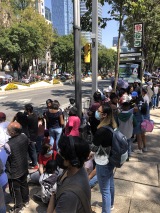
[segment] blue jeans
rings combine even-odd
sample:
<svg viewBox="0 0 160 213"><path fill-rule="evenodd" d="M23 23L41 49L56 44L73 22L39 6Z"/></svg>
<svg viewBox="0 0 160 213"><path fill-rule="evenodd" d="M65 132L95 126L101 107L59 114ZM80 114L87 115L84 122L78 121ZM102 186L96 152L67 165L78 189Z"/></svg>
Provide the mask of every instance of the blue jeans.
<svg viewBox="0 0 160 213"><path fill-rule="evenodd" d="M114 204L114 181L113 172L114 166L112 164L108 163L107 165L100 165L96 164L96 169L97 177L100 189L100 191L102 195L102 213L110 213L111 211L111 206L115 205Z"/></svg>
<svg viewBox="0 0 160 213"><path fill-rule="evenodd" d="M127 139L128 145L128 157L130 157L131 153L131 139Z"/></svg>
<svg viewBox="0 0 160 213"><path fill-rule="evenodd" d="M157 94L154 94L152 97L152 103L153 107L156 107L157 105Z"/></svg>
<svg viewBox="0 0 160 213"><path fill-rule="evenodd" d="M39 171L37 171L35 172L30 174L30 178L32 182L39 184L39 181L40 175Z"/></svg>
<svg viewBox="0 0 160 213"><path fill-rule="evenodd" d="M53 148L54 146L55 141L56 143L56 150L58 150L58 144L60 137L62 133L62 128L49 128L50 143L50 146L51 144Z"/></svg>
<svg viewBox="0 0 160 213"><path fill-rule="evenodd" d="M92 179L89 180L89 184L92 189L98 182L97 177L97 176L96 174Z"/></svg>

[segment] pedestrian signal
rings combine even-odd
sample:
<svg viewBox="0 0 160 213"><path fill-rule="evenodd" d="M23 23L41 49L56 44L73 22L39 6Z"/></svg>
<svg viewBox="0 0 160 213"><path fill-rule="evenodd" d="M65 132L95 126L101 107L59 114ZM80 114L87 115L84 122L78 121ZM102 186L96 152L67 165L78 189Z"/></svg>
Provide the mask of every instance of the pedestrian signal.
<svg viewBox="0 0 160 213"><path fill-rule="evenodd" d="M91 46L88 42L84 47L84 62L86 63L90 63L90 58L91 50Z"/></svg>

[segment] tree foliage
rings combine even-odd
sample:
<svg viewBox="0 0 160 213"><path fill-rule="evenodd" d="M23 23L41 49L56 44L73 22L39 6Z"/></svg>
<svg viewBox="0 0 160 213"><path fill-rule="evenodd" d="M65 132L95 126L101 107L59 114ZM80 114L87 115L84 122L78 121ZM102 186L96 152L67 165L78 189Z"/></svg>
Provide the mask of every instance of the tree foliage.
<svg viewBox="0 0 160 213"><path fill-rule="evenodd" d="M124 27L123 31L125 36L125 38L131 48L133 45L133 23L136 22L143 22L144 26L143 49L142 47L144 59L145 60L144 69L148 69L149 72L153 69L156 59L160 56L160 1L158 0L147 0L142 3L141 8L139 8L132 13L128 15L125 21L124 22Z"/></svg>
<svg viewBox="0 0 160 213"><path fill-rule="evenodd" d="M26 1L24 5L22 5L26 7L19 11L18 14L12 23L6 27L2 27L0 34L0 56L2 59L3 63L11 62L12 64L16 65L15 69L21 69L23 62L31 66L33 59L44 58L47 50L48 50L54 39L54 34L52 28L52 26L47 23L44 17L39 14L31 7L29 5L29 1ZM14 14L9 4L8 11L11 11L12 14ZM7 8L7 5L4 4L3 8ZM19 1L15 1L16 4ZM22 2L24 3L25 1L20 1ZM28 6L27 7L27 2L28 2Z"/></svg>
<svg viewBox="0 0 160 213"><path fill-rule="evenodd" d="M100 45L99 47L98 54L98 70L101 70L101 68L105 68L106 70L113 69L114 69L116 61L116 52L114 50L106 48L104 45Z"/></svg>
<svg viewBox="0 0 160 213"><path fill-rule="evenodd" d="M68 63L73 62L74 60L74 39L72 34L68 35L62 36L58 36L56 39L53 43L51 47L51 54L53 61L55 61L57 63L57 67L58 67L62 66L62 70L64 71L68 71Z"/></svg>

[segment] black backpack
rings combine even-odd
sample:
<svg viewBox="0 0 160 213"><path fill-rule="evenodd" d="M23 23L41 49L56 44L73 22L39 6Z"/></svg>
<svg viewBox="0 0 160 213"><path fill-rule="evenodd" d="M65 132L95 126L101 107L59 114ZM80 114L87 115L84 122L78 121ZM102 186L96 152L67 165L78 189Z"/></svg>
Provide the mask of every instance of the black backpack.
<svg viewBox="0 0 160 213"><path fill-rule="evenodd" d="M104 128L109 129L113 134L112 140L112 144L110 153L109 158L109 162L113 165L118 168L120 168L127 159L128 157L128 144L126 136L121 133L118 129L114 130L110 127L109 126L105 126Z"/></svg>

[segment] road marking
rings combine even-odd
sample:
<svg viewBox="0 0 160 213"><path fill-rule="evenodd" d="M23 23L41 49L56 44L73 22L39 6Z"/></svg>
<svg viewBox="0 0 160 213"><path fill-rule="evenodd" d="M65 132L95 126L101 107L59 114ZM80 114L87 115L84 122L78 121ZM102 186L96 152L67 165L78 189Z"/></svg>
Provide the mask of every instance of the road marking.
<svg viewBox="0 0 160 213"><path fill-rule="evenodd" d="M19 99L17 100L13 100L16 102L20 102L27 103L31 101L31 99Z"/></svg>
<svg viewBox="0 0 160 213"><path fill-rule="evenodd" d="M4 99L8 97L9 96L4 96L0 97L0 99Z"/></svg>

